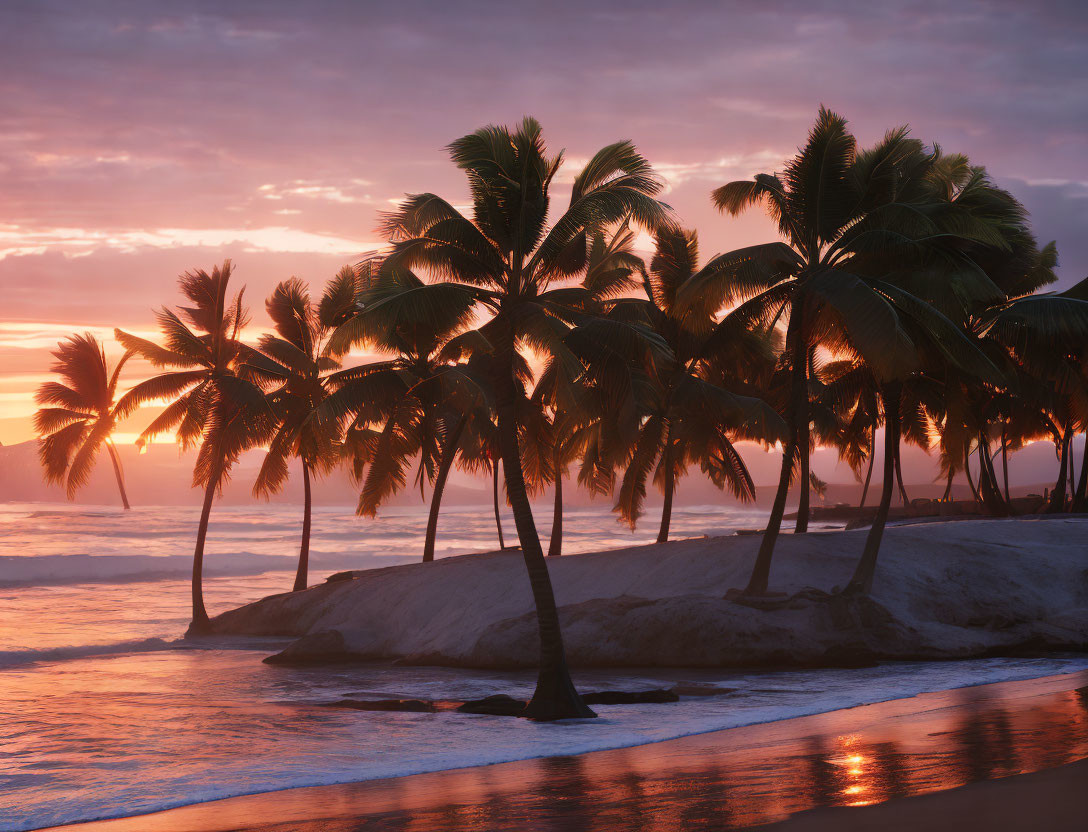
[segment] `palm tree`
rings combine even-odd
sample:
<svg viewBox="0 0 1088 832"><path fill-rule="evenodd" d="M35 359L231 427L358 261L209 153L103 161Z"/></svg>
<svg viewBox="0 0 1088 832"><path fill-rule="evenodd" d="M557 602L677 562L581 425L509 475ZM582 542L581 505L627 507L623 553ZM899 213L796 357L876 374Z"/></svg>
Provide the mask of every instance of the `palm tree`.
<svg viewBox="0 0 1088 832"><path fill-rule="evenodd" d="M115 329L116 339L127 349L159 367L172 369L136 385L119 400L116 411L127 415L143 403L166 399L171 401L138 438L138 445L173 429L182 449L198 447L192 486L205 489L195 546L192 576L192 619L187 634L207 633L210 625L202 594L203 555L212 505L240 454L266 437L272 420L261 389L244 373L243 364L257 353L239 340L240 331L248 320L241 291L230 300L227 287L233 270L229 259L210 273L200 269L179 276L179 289L191 305L174 311L163 307L156 315L163 334L165 347Z"/></svg>
<svg viewBox="0 0 1088 832"><path fill-rule="evenodd" d="M586 267L588 239L593 233L629 216L641 226L656 227L669 220L668 208L655 199L662 186L645 159L626 141L599 150L574 180L569 209L548 228L549 188L562 162L562 154L548 157L538 122L528 117L516 130L490 125L450 144L451 159L467 174L473 202L473 220L433 193L412 195L386 220L385 229L394 242L389 260L405 268L423 267L444 280L386 300L382 313L392 330L401 321L429 322L442 310L458 309L471 319L478 307L491 316L478 329L477 351L488 355L500 450L509 497L537 610L541 655L537 688L523 715L541 720L594 715L576 692L567 667L553 590L529 503L519 447L517 356L521 347L575 361L563 339L573 325L583 319L581 288L549 288L554 283L581 273ZM618 329L595 320L598 341L640 337L629 328Z"/></svg>
<svg viewBox="0 0 1088 832"><path fill-rule="evenodd" d="M372 446L365 448L370 464L361 492L357 513L373 517L382 503L406 485L408 464L418 455L420 464L415 479L422 493L425 482L433 485L423 556L424 563L434 559L439 511L446 480L460 450L461 438L470 421L488 420L478 383L465 365L459 363L463 342L454 338L467 324L469 314L456 308L436 311L436 316L421 322L400 321L394 326L384 328L380 317L389 300L423 289L427 284L410 270L376 258L360 265L355 309L330 335L325 352L331 356L342 355L354 345L365 345L393 358L332 375L336 391L321 411L338 420L351 413L357 430L368 424L383 425Z"/></svg>
<svg viewBox="0 0 1088 832"><path fill-rule="evenodd" d="M970 165L965 158L936 155L922 182L931 186L925 204L944 216L946 226L954 230L936 244L940 259L916 261L888 277L889 282L915 293L926 302L920 306L905 295L896 298L897 309L905 311L904 324L917 349L919 371L885 385L886 438L898 446L900 431L891 427L906 413L913 418L928 409L928 418L904 430L922 445L926 421L944 425L943 453L962 451L964 467L970 481L969 456L973 445L979 452L979 484L975 497L995 514L1008 514L1008 504L1001 496L989 446L994 433L989 422L1001 416L1009 384L1017 379L1016 363L1049 355L1048 363L1069 344L1081 344L1088 336L1088 304L1066 298L1025 295L1052 280L1053 246L1038 250L1029 230L1025 210L1011 194L993 185L983 168ZM852 590L869 591L887 508L883 502L850 585ZM970 235L962 233L963 221L973 223ZM895 460L884 460L887 473ZM904 408L907 400L923 404ZM951 475L955 463L944 465Z"/></svg>
<svg viewBox="0 0 1088 832"><path fill-rule="evenodd" d="M110 372L102 345L89 333L71 336L58 344L51 370L62 378L63 382L51 381L43 383L36 392L35 400L41 406L35 415L35 429L40 437L38 451L47 481L64 484L69 501L88 480L99 450L104 446L109 454L124 509L130 509L119 457L111 437L119 417L115 399L120 372L130 355L127 351Z"/></svg>
<svg viewBox="0 0 1088 832"><path fill-rule="evenodd" d="M668 541L675 482L691 464L697 464L718 488L729 488L735 497L745 502L754 498L754 488L749 472L731 440L740 437L773 444L785 432L781 418L760 399L739 395L726 388L737 383L740 372L758 373L757 367L773 368L776 344L770 333L749 331L746 327L718 326L708 310L680 307L676 300L686 284L700 276L697 236L694 232L671 228L657 232L655 253L644 281L645 299L618 301L613 312L630 320L635 314L670 347L674 360L655 366L640 389L640 428L630 450L615 509L633 527L641 514L647 479L656 467L655 480L663 490L664 502L657 543ZM716 269L716 260L711 260L703 269Z"/></svg>
<svg viewBox="0 0 1088 832"><path fill-rule="evenodd" d="M639 356L622 356L614 351L594 349L579 352L580 362L565 362L553 356L538 380L533 395L536 409L552 413L549 427L551 467L553 472L553 516L547 556L562 555L564 499L563 480L571 463L581 460L577 483L596 494L611 494L614 487L616 458L629 447L637 434L638 411L631 382ZM646 269L644 263L634 252L635 234L625 221L608 236L600 230L591 236L585 274L580 286L584 291L583 308L591 314L608 315L625 295L641 285L635 277Z"/></svg>
<svg viewBox="0 0 1088 832"><path fill-rule="evenodd" d="M775 501L746 593L766 593L771 562L795 465L799 468L801 488L797 532L807 530L810 440L809 386L814 346L861 357L882 384L903 379L917 368L917 354L902 318L919 318L944 329L948 321L934 319L932 307L901 287L881 278L923 257L928 241L950 237L993 239L993 229L967 211L958 211L931 195L927 177L941 157L907 136L907 128L892 130L873 149L859 152L843 118L822 107L805 146L787 163L784 175L759 174L751 181L734 181L714 191L713 200L720 210L734 216L757 204L764 205L785 241L752 246L721 256L716 267L685 287L680 304L717 310L721 305L742 302L737 311L759 321L788 320L784 358L790 369L790 391L785 414L788 431ZM957 278L963 283L978 277L970 274ZM886 443L894 454L898 442Z"/></svg>
<svg viewBox="0 0 1088 832"><path fill-rule="evenodd" d="M299 558L293 592L307 588L312 505L311 476L326 474L341 458L339 441L340 425L321 419L321 407L330 394L330 372L341 368L339 363L323 354L324 341L333 328L347 320L355 311L356 278L353 268L345 267L328 285L318 306L314 308L305 284L297 278L280 282L266 302L266 309L278 335L263 335L257 347L263 359L252 355L245 365L253 375L278 386L267 397L275 420L275 429L253 489L255 496L268 496L279 491L288 477L289 459L298 458L302 472L304 499L303 527Z"/></svg>
<svg viewBox="0 0 1088 832"><path fill-rule="evenodd" d="M877 384L872 374L861 360L837 360L825 364L819 371L819 392L814 396L813 407L815 412L823 411L832 424L825 441L837 448L839 459L849 465L859 482L864 483L858 509L864 508L871 483L875 459L875 440L880 421ZM865 469L864 479L860 473L863 465Z"/></svg>

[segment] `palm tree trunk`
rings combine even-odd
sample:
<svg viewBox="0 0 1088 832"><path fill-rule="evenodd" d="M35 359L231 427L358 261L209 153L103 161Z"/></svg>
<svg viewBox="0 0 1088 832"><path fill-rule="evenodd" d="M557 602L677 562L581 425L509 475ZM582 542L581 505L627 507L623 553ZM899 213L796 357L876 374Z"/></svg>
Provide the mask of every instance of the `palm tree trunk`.
<svg viewBox="0 0 1088 832"><path fill-rule="evenodd" d="M894 490L893 480L899 435L900 415L900 384L887 384L882 390L885 410L885 447L881 499L862 554L851 580L847 588L847 592L859 592L868 594L872 588L876 565L883 534L889 514Z"/></svg>
<svg viewBox="0 0 1088 832"><path fill-rule="evenodd" d="M1073 491L1074 495L1071 499L1075 499L1075 481L1076 483L1075 472L1075 456L1073 452L1073 441L1075 437L1075 433L1071 429L1069 438L1068 467L1068 488Z"/></svg>
<svg viewBox="0 0 1088 832"><path fill-rule="evenodd" d="M582 700L571 679L566 661L554 591L527 495L521 463L515 407L516 393L513 378L513 343L510 337L501 353L495 356L495 388L498 434L508 497L510 501L533 596L537 617L540 645L540 661L536 690L522 715L536 720L549 720L597 716Z"/></svg>
<svg viewBox="0 0 1088 832"><path fill-rule="evenodd" d="M808 379L807 352L803 371L804 375L804 394L800 401L801 418L798 424L798 449L800 466L799 503L795 528L795 533L802 534L807 532L810 510L811 482L810 470L811 456L810 439L811 435L808 411Z"/></svg>
<svg viewBox="0 0 1088 832"><path fill-rule="evenodd" d="M106 446L110 456L117 484L120 494L124 510L130 510L130 506L124 484L123 475L119 458L112 442L107 441Z"/></svg>
<svg viewBox="0 0 1088 832"><path fill-rule="evenodd" d="M989 444L982 432L980 432L979 439L980 470L979 489L985 505L990 513L996 516L1008 516L1008 508L1001 496L995 471L989 449Z"/></svg>
<svg viewBox="0 0 1088 832"><path fill-rule="evenodd" d="M674 489L673 443L671 437L671 425L666 432L666 440L663 463L665 470L664 496L661 521L656 542L661 543L667 542L670 528Z"/></svg>
<svg viewBox="0 0 1088 832"><path fill-rule="evenodd" d="M1008 456L1007 427L1003 423L1001 436L1002 448L1002 455L1003 477L1004 494L1006 502L1010 507L1012 506L1009 486L1008 465Z"/></svg>
<svg viewBox="0 0 1088 832"><path fill-rule="evenodd" d="M964 462L966 478L967 478L970 488L976 502L981 503L981 499L979 491L976 487L970 468L970 453L969 448L965 448Z"/></svg>
<svg viewBox="0 0 1088 832"><path fill-rule="evenodd" d="M548 553L548 557L560 556L562 552L563 512L563 495L562 474L557 453L554 455L555 471L554 500L552 526Z"/></svg>
<svg viewBox="0 0 1088 832"><path fill-rule="evenodd" d="M204 604L202 592L202 571L204 550L211 510L219 480L219 469L213 471L206 486L204 500L199 522L192 571L192 619L186 635L198 635L208 632L210 621Z"/></svg>
<svg viewBox="0 0 1088 832"><path fill-rule="evenodd" d="M950 463L946 487L945 491L942 497L942 502L947 502L950 497L953 485L954 471Z"/></svg>
<svg viewBox="0 0 1088 832"><path fill-rule="evenodd" d="M493 474L493 495L494 515L500 551L505 549L499 503L499 460L492 460Z"/></svg>
<svg viewBox="0 0 1088 832"><path fill-rule="evenodd" d="M1082 458L1080 474L1071 510L1077 512L1081 512L1088 511L1088 432L1086 432L1084 447L1082 453Z"/></svg>
<svg viewBox="0 0 1088 832"><path fill-rule="evenodd" d="M869 455L867 474L864 482L863 491L858 509L864 508L871 481L874 466L875 448L875 434L876 426L873 425L870 432Z"/></svg>
<svg viewBox="0 0 1088 832"><path fill-rule="evenodd" d="M308 583L308 558L311 530L312 496L309 466L304 459L302 465L304 492L304 511L302 535L298 565L292 592L306 590Z"/></svg>
<svg viewBox="0 0 1088 832"><path fill-rule="evenodd" d="M761 595L766 593L769 581L769 573L775 547L780 531L793 470L793 462L798 451L799 424L802 419L807 422L807 407L806 352L800 330L800 309L792 311L787 331L787 343L792 344L794 364L791 376L791 402L786 414L788 440L783 449L783 456L778 487L768 522L748 584L744 591L745 595Z"/></svg>
<svg viewBox="0 0 1088 832"><path fill-rule="evenodd" d="M909 506L910 502L903 481L901 463L901 444L897 436L895 444L895 458L894 463L896 480L899 492L904 506Z"/></svg>
<svg viewBox="0 0 1088 832"><path fill-rule="evenodd" d="M1071 440L1071 428L1067 428L1061 439L1060 448L1060 463L1058 480L1052 493L1050 502L1046 510L1048 514L1065 511L1065 503L1067 487L1067 471Z"/></svg>
<svg viewBox="0 0 1088 832"><path fill-rule="evenodd" d="M423 562L432 562L434 557L440 506L446 482L458 449L459 441L465 426L466 418L461 416L449 434L443 450L432 494L426 532Z"/></svg>

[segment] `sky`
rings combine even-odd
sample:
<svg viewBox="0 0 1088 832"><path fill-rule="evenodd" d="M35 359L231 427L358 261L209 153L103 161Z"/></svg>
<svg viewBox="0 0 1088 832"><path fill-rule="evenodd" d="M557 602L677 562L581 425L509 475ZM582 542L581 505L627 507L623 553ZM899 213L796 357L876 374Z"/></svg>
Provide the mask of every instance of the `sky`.
<svg viewBox="0 0 1088 832"><path fill-rule="evenodd" d="M1062 286L1088 275L1088 13L1078 3L932 2L456 2L24 2L4 0L0 16L0 443L32 439L33 389L48 376L49 350L65 334L89 330L110 340L115 325L151 336L153 308L177 302L176 275L232 258L254 310L254 331L266 323L261 303L277 282L295 274L317 285L383 242L375 231L379 214L409 192L432 191L464 203L467 189L442 149L449 141L488 123L513 123L529 113L541 120L551 150L566 149L565 183L598 147L631 138L668 181L667 199L686 226L698 229L703 256L773 238L775 229L757 213L729 220L713 210L708 193L723 182L778 169L802 142L820 103L846 115L863 146L905 122L919 138L968 155L1026 203L1040 241L1057 240ZM123 430L133 437L150 417L139 413Z"/></svg>

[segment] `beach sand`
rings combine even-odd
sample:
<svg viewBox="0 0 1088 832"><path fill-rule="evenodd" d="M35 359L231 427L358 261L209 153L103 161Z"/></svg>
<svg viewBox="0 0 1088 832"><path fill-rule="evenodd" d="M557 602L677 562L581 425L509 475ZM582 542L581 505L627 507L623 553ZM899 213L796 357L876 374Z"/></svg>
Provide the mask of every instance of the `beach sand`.
<svg viewBox="0 0 1088 832"><path fill-rule="evenodd" d="M229 830L313 832L488 830L672 830L748 828L766 825L783 830L925 829L1048 830L1083 829L1088 763L1088 672L945 691L806 717L693 736L649 745L343 785L305 788L223 800L138 817L62 827L69 832L222 832ZM578 730L574 724L554 726L554 730Z"/></svg>
<svg viewBox="0 0 1088 832"><path fill-rule="evenodd" d="M866 531L839 531L783 536L777 546L770 587L796 597L775 599L761 608L728 600L729 593L747 584L760 542L759 536L728 536L687 540L548 559L568 658L574 667L672 667L833 666L883 660L949 659L1082 648L1088 641L1088 588L1083 579L1088 519L1054 518L991 519L888 528L872 593L865 598L819 594L847 584L865 543ZM503 669L535 668L538 655L538 625L522 555L516 551L462 556L349 573L354 577L269 597L217 616L212 623L219 635L298 637L283 660L298 663L346 660L399 660L411 664Z"/></svg>

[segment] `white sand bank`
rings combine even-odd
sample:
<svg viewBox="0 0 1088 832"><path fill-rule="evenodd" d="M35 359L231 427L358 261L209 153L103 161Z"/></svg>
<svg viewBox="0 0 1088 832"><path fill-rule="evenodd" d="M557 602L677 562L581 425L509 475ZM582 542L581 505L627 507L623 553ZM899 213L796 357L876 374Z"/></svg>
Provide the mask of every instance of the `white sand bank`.
<svg viewBox="0 0 1088 832"><path fill-rule="evenodd" d="M1088 519L1020 518L887 528L872 599L801 600L770 612L723 599L728 590L745 585L761 539L757 536L702 539L548 559L571 663L581 666L717 666L767 664L829 664L879 658L962 658L1019 649L1088 649ZM520 552L505 552L452 558L353 573L355 577L294 593L273 596L216 617L218 633L301 636L294 653L303 659L343 651L359 658L484 667L532 666L536 658L536 626L529 587ZM847 583L863 545L866 529L781 537L771 573L772 588L792 593L810 586L826 590Z"/></svg>

